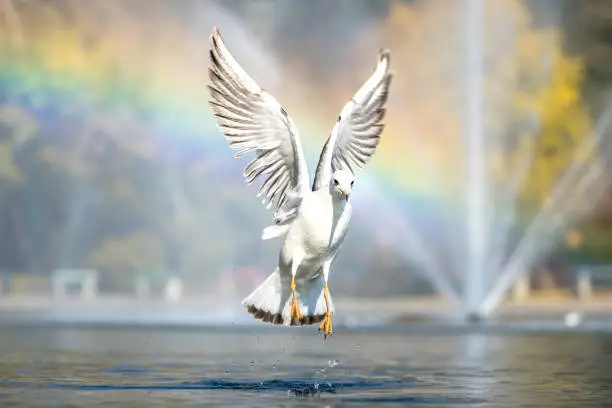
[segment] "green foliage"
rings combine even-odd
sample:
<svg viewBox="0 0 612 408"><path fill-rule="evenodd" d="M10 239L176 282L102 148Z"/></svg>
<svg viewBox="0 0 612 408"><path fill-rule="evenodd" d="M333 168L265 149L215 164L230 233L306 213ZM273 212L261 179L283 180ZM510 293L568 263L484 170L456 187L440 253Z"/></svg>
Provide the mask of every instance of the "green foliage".
<svg viewBox="0 0 612 408"><path fill-rule="evenodd" d="M163 268L165 264L165 253L163 244L157 236L147 232L137 232L121 237L108 237L103 240L98 247L93 250L89 257L89 263L90 265L103 271L118 271L122 273L132 273L138 270Z"/></svg>
<svg viewBox="0 0 612 408"><path fill-rule="evenodd" d="M101 287L110 290L128 291L133 290L134 280L137 275L146 271L151 278L156 278L160 271L165 269L165 249L159 237L148 232L135 232L128 235L117 237L105 237L91 252L87 260L87 264L95 268L101 272Z"/></svg>
<svg viewBox="0 0 612 408"><path fill-rule="evenodd" d="M20 179L20 174L18 169L15 165L13 161L13 151L10 146L4 143L0 144L0 181L16 181Z"/></svg>
<svg viewBox="0 0 612 408"><path fill-rule="evenodd" d="M15 153L25 146L36 134L36 126L33 120L19 110L6 107L0 107L0 182L5 181L16 182L21 180L21 174L14 158Z"/></svg>
<svg viewBox="0 0 612 408"><path fill-rule="evenodd" d="M564 42L571 53L583 60L585 73L585 80L582 88L589 104L597 114L609 104L612 81L612 42L610 38L610 33L612 29L612 2L605 0L586 1L580 0L567 0L568 11L565 15L565 33Z"/></svg>

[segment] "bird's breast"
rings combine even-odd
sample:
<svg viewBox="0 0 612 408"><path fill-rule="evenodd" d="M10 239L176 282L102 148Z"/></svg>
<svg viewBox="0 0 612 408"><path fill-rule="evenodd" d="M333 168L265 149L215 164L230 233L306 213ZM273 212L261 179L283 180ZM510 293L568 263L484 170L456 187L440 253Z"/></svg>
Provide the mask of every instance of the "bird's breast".
<svg viewBox="0 0 612 408"><path fill-rule="evenodd" d="M301 218L303 222L301 234L306 252L309 258L326 258L331 254L336 252L341 244L346 233L351 216L351 208L349 202L335 202L330 198L314 199L309 202L304 202L303 208L301 208Z"/></svg>

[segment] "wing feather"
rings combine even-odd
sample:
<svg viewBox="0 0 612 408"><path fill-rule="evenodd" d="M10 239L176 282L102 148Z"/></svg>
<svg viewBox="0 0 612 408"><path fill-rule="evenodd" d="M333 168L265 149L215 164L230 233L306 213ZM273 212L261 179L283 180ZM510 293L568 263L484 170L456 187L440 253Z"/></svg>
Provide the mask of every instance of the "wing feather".
<svg viewBox="0 0 612 408"><path fill-rule="evenodd" d="M315 175L313 190L317 190L329 183L334 172L341 169L353 171L363 167L370 159L378 146L384 126L381 122L386 112L385 106L388 96L392 75L388 70L389 66L390 55L388 51L382 49L375 71L344 107L321 153Z"/></svg>
<svg viewBox="0 0 612 408"><path fill-rule="evenodd" d="M216 27L211 37L209 78L211 82L209 88L211 98L209 102L218 126L238 158L246 154L254 152L256 157L245 167L243 174L248 185L262 176L263 181L257 194L267 208L275 206L276 213L291 211L283 206L290 202L295 206L299 200L287 200L287 195L299 197L309 188L308 173L300 139L297 129L285 110L274 97L261 88L236 61L225 45Z"/></svg>

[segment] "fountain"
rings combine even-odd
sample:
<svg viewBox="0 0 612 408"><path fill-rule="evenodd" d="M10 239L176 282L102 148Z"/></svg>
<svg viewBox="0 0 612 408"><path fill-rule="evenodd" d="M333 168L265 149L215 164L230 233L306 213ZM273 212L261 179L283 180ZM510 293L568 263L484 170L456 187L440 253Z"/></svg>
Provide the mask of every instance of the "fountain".
<svg viewBox="0 0 612 408"><path fill-rule="evenodd" d="M450 109L437 113L451 117L456 114L461 131L458 146L452 145L454 133L444 134L442 145L433 146L438 150L447 149L457 161L431 180L435 191L426 199L394 199L361 179L356 199L367 201L372 213L385 215L384 220L364 214L362 221L369 222L373 230L385 225L380 240L402 255L407 264L414 265L439 293L453 302L454 310L470 322L480 321L492 315L503 301L506 293L521 278L527 275L559 247L560 238L592 211L604 191L601 186L609 166L603 153L609 140L609 128L612 106L599 117L591 131L589 126L578 134L564 162L540 198L525 197L524 192L541 165L542 151L538 144L550 125L541 102L519 111L507 95L521 85L520 81L510 82L507 72L498 73L500 65L514 64L510 72L517 77L528 71L531 88L524 92L533 99L537 89L549 89L552 104L562 96L554 93L556 81L567 87L567 79L559 79L558 38L535 31L515 1L496 2L481 0L465 0L448 9L436 9L434 4L416 18L425 28L413 29L412 34L421 38L422 43L400 51L412 56L407 68L401 65L401 54L394 60L396 69L409 71L421 81L404 86L409 89L423 85L423 94L413 88L410 96L400 95L392 104L390 112L403 109L407 116L418 116L412 110L429 99L440 105L446 102ZM446 79L446 75L456 75L455 83L449 81L448 94L457 90L457 101L429 93L429 87ZM515 49L519 36L522 40L531 35L532 46L541 53L536 57L523 62ZM423 135L439 137L440 130L427 122L414 133L416 150L429 142ZM462 36L439 36L439 25L445 20L461 23L454 26ZM447 62L438 69L448 71L428 77L431 67L424 61L445 58ZM428 178L427 170L415 165L413 172ZM402 138L411 137L403 121L401 125ZM502 170L495 169L495 159L503 158ZM433 38L441 38L442 46L433 42ZM450 22L445 29L454 33ZM391 130L385 137L395 137Z"/></svg>
<svg viewBox="0 0 612 408"><path fill-rule="evenodd" d="M468 49L467 56L467 80L468 102L466 106L465 133L467 144L467 214L466 218L467 244L466 282L464 300L470 320L478 320L478 305L484 291L486 245L485 239L488 234L486 222L486 210L487 188L486 171L484 161L484 140L482 87L483 77L483 40L482 25L484 0L469 0L467 9L466 28Z"/></svg>
<svg viewBox="0 0 612 408"><path fill-rule="evenodd" d="M503 300L503 296L512 285L555 246L559 233L591 208L581 208L575 197L580 197L588 192L598 194L602 193L590 191L604 173L604 164L593 155L607 129L610 111L605 112L597 126L594 135L586 140L574 157L571 164L544 205L538 212L505 262L500 262L500 252L504 251L504 247L496 248L491 245L491 239L495 234L502 236L502 244L506 242L517 208L507 208L507 203L495 199L492 193L495 183L488 180L485 159L487 145L483 115L483 20L484 0L467 0L466 12L467 52L468 69L466 82L468 99L466 107L464 135L467 147L466 161L468 173L466 191L467 196L466 227L467 257L464 287L465 311L469 321L476 321L490 315ZM529 162L519 168L517 179L503 186L508 191L502 200L516 204L516 188L524 179ZM493 224L490 215L505 204L504 212L496 211L505 220ZM487 275L493 275L497 269L499 273L491 282ZM594 194L590 204L597 203L598 197Z"/></svg>
<svg viewBox="0 0 612 408"><path fill-rule="evenodd" d="M440 292L459 302L468 321L476 322L491 315L503 300L505 294L515 282L554 249L562 232L590 211L603 193L597 186L605 174L605 159L597 154L602 148L612 112L612 107L605 111L597 123L594 134L587 137L573 157L571 163L557 182L552 193L525 228L521 237L512 248L509 242L512 229L516 227L518 190L526 180L533 160L533 152L525 154L520 164L509 171L514 171L514 177L505 182L494 181L489 175L492 171L487 166L487 155L491 152L492 140L486 129L483 82L485 77L483 24L485 5L485 0L466 0L465 9L466 74L464 91L467 99L465 106L463 135L466 149L465 160L467 175L465 183L465 236L464 263L459 259L454 260L457 265L464 265L457 272L460 287L451 284L451 277L440 274L438 267L433 268L430 264L423 264L423 270ZM538 118L522 134L522 140L532 138L538 122ZM587 206L579 201L586 196L590 197Z"/></svg>

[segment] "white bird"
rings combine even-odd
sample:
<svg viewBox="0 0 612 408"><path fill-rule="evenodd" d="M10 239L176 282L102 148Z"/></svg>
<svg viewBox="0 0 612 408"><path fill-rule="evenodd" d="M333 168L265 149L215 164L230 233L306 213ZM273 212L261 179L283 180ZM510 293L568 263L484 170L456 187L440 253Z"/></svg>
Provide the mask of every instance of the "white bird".
<svg viewBox="0 0 612 408"><path fill-rule="evenodd" d="M388 70L390 57L388 50L381 50L375 71L344 107L324 146L319 159L312 188L310 186L308 170L297 128L285 110L274 97L260 87L240 66L226 47L216 27L211 35L210 104L219 128L238 157L251 152L257 156L245 167L244 176L249 184L260 176L265 179L257 194L268 208L275 204L274 224L263 229L262 240L286 235L275 271L242 302L248 312L258 319L275 324L298 326L322 322L319 328L326 337L332 335L332 316L334 308L328 287L330 267L345 237L351 217L351 206L349 198L354 182L354 169L363 167L376 150L384 125L380 123L385 113L385 105L392 76Z"/></svg>

